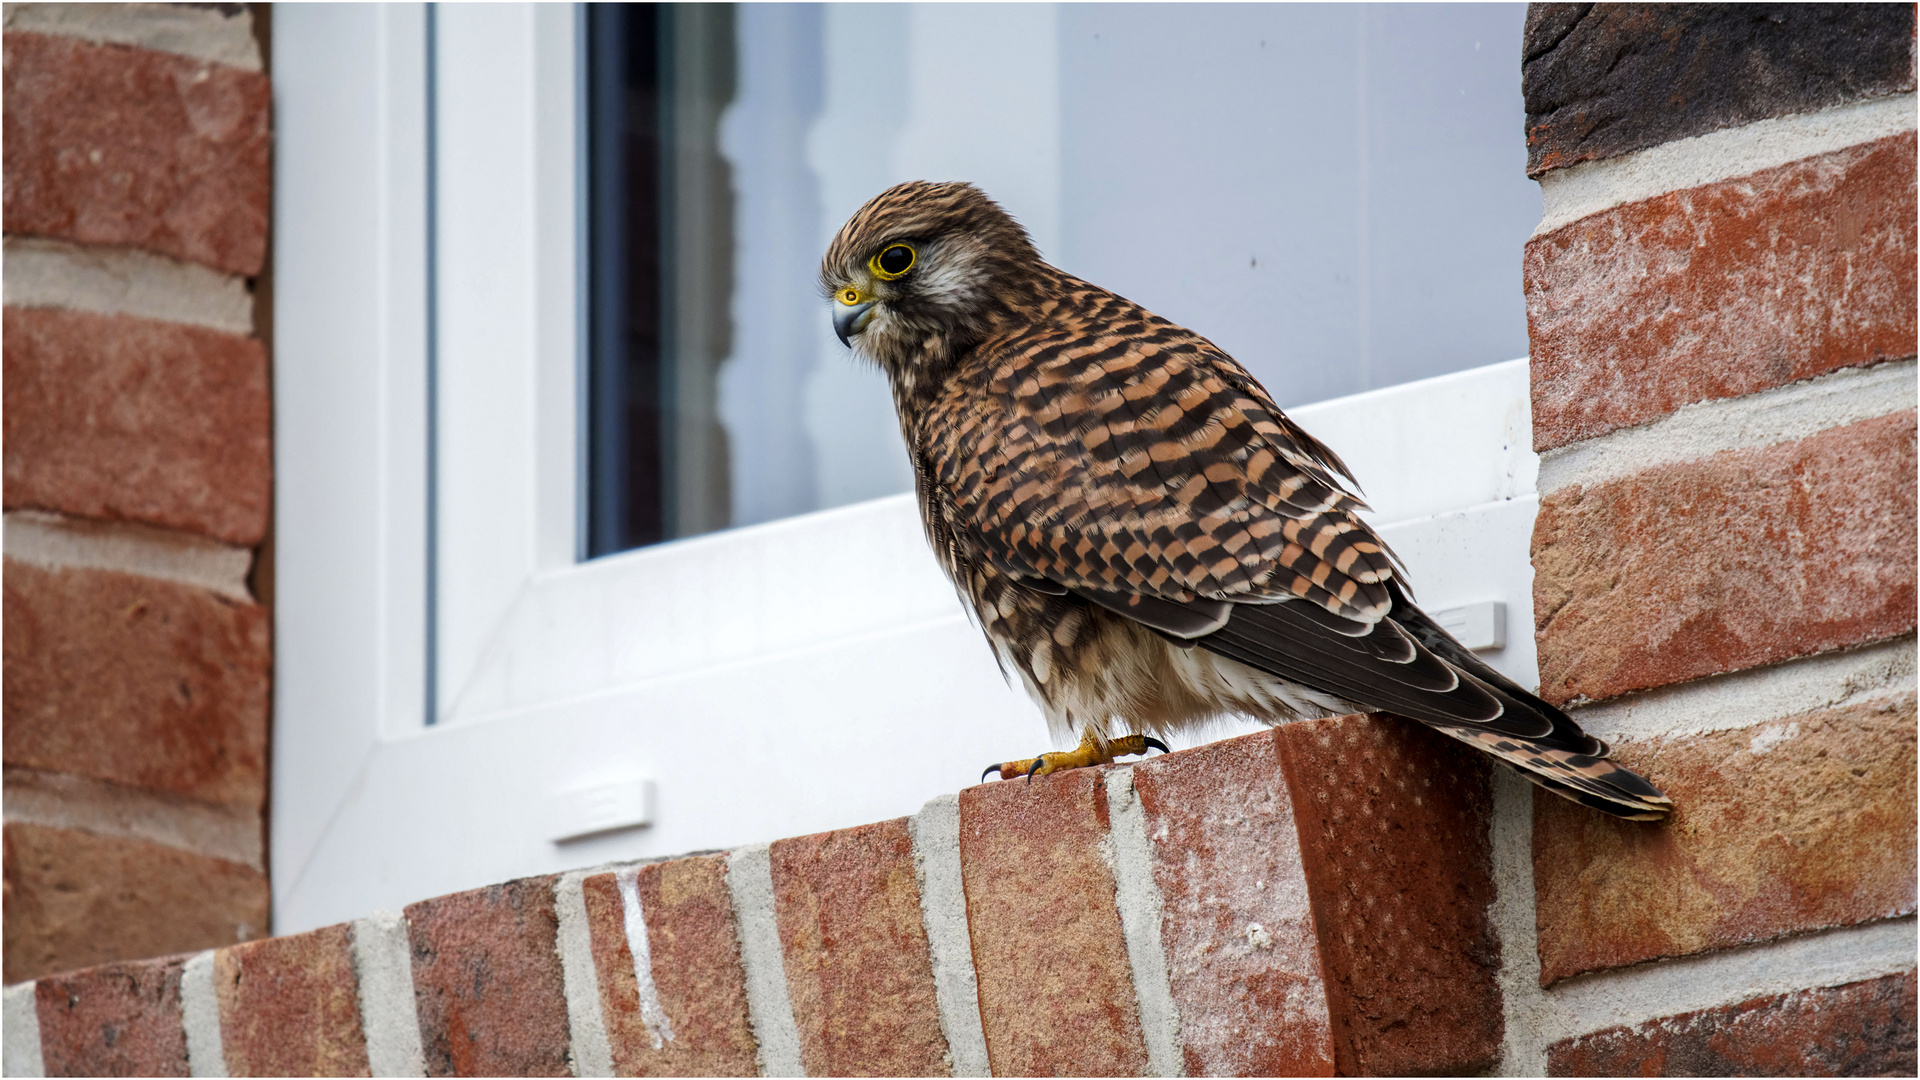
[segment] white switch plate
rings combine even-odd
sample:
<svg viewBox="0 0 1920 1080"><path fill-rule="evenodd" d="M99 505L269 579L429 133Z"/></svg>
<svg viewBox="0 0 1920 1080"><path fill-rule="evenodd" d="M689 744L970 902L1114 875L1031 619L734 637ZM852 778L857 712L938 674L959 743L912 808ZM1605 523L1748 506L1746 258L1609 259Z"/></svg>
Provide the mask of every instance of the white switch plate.
<svg viewBox="0 0 1920 1080"><path fill-rule="evenodd" d="M1435 621L1469 649L1475 651L1489 651L1506 647L1506 605L1500 601L1488 601L1433 612Z"/></svg>
<svg viewBox="0 0 1920 1080"><path fill-rule="evenodd" d="M651 825L654 819L655 785L651 779L632 779L572 789L549 797L545 805L545 833L552 843L561 843L605 832Z"/></svg>

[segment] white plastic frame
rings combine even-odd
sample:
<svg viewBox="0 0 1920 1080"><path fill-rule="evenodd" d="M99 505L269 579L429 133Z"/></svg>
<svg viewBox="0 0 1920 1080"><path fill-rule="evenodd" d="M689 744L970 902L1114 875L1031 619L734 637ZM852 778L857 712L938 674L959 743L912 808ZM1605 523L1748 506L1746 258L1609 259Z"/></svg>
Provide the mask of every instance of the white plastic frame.
<svg viewBox="0 0 1920 1080"><path fill-rule="evenodd" d="M428 726L428 330L426 17L421 6L294 5L276 14L276 702L271 849L277 933L292 932L523 874L762 840L893 817L974 781L985 762L1042 749L1045 729L1030 701L1009 687L927 551L910 497L894 497L577 564L575 14L569 6L442 6L438 136L439 723ZM1488 658L1525 683L1534 680L1527 547L1535 506L1524 360L1294 410L1367 482L1383 533L1409 563L1420 600L1432 609L1496 599L1507 603L1510 645ZM635 790L652 781L654 824L561 844L551 838L578 828L553 816L627 801L572 796Z"/></svg>

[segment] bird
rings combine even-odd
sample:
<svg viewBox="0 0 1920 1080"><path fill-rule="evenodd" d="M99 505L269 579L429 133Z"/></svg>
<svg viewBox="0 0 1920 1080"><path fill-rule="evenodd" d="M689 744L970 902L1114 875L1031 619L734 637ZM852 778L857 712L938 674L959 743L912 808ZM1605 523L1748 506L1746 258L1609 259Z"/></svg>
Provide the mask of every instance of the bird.
<svg viewBox="0 0 1920 1080"><path fill-rule="evenodd" d="M1661 820L1672 802L1566 714L1490 667L1414 603L1403 564L1364 519L1359 485L1338 455L1288 417L1249 371L1204 337L1044 261L1027 231L983 190L967 182L907 181L879 193L852 215L826 248L819 278L838 340L884 372L911 462L919 511L934 556L976 618L1003 673L1024 685L1056 738L1081 737L1077 748L991 765L981 777L1028 778L1167 749L1164 739L1237 714L1271 723L1379 711L1426 724L1515 768L1546 790L1619 818Z"/></svg>

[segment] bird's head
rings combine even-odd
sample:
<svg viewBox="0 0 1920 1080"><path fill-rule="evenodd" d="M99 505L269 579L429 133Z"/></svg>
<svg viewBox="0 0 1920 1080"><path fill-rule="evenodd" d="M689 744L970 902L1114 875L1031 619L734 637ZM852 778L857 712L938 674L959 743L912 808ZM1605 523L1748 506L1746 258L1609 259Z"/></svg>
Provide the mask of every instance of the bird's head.
<svg viewBox="0 0 1920 1080"><path fill-rule="evenodd" d="M822 260L821 285L833 309L833 324L839 339L879 364L897 384L914 382L926 365L939 363L986 336L1012 311L1031 301L1036 272L1043 265L1026 231L1002 208L971 183L911 181L894 186L868 201L841 229Z"/></svg>

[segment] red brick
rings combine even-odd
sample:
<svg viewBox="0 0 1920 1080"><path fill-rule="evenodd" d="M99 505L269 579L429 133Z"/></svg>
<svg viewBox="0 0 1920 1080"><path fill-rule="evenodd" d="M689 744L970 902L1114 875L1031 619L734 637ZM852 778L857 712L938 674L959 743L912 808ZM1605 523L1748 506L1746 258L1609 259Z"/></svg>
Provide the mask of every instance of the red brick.
<svg viewBox="0 0 1920 1080"><path fill-rule="evenodd" d="M47 1076L186 1076L190 1074L182 1016L180 987L184 957L112 965L41 979L34 988L42 1054Z"/></svg>
<svg viewBox="0 0 1920 1080"><path fill-rule="evenodd" d="M1259 733L1141 762L1132 772L1152 843L1154 880L1163 897L1162 938L1173 996L1181 1017L1180 1030L1187 1076L1284 1076L1333 1075L1334 1049L1320 954L1293 810L1272 736Z"/></svg>
<svg viewBox="0 0 1920 1080"><path fill-rule="evenodd" d="M960 848L963 882L982 1021L992 1072L996 1075L1143 1075L1148 1063L1116 900L1114 873L1102 853L1110 828L1103 769L1087 767L1025 781L1001 782L966 789L960 796Z"/></svg>
<svg viewBox="0 0 1920 1080"><path fill-rule="evenodd" d="M799 1035L804 1069L811 1076L948 1075L948 1048L942 1033L907 818L776 842L770 852L776 914L788 987Z"/></svg>
<svg viewBox="0 0 1920 1080"><path fill-rule="evenodd" d="M434 1076L561 1076L570 1074L570 1038L562 970L556 946L557 924L551 877L523 879L412 904L405 910L413 956L412 969L428 1075Z"/></svg>
<svg viewBox="0 0 1920 1080"><path fill-rule="evenodd" d="M259 543L267 527L271 490L270 404L265 353L260 341L211 329L120 315L8 307L4 311L5 506L47 509L84 517L126 520L193 532L245 547Z"/></svg>
<svg viewBox="0 0 1920 1080"><path fill-rule="evenodd" d="M263 609L189 585L99 569L43 569L6 559L4 574L4 752L6 764L82 776L257 812L264 805L270 654L268 618Z"/></svg>
<svg viewBox="0 0 1920 1080"><path fill-rule="evenodd" d="M4 231L9 235L39 235L95 244L141 247L232 273L254 275L263 268L270 201L270 89L266 75L170 53L21 32L8 32L4 42Z"/></svg>
<svg viewBox="0 0 1920 1080"><path fill-rule="evenodd" d="M1484 1070L1496 1062L1503 1035L1502 999L1496 982L1501 952L1488 912L1496 894L1491 875L1491 764L1489 759L1416 722L1389 716L1357 715L1283 725L1273 732L1296 820L1333 1023L1336 1070L1344 1075L1452 1074Z"/></svg>
<svg viewBox="0 0 1920 1080"><path fill-rule="evenodd" d="M1535 798L1534 862L1542 985L1583 972L1746 944L1812 930L1866 922L1915 910L1915 703L1910 695L1807 714L1757 728L1618 743L1614 756L1669 793L1677 807L1669 823L1626 823L1548 796Z"/></svg>
<svg viewBox="0 0 1920 1080"><path fill-rule="evenodd" d="M4 828L4 978L10 982L103 963L227 945L259 936L267 931L270 899L266 876L248 867L144 841L10 821Z"/></svg>
<svg viewBox="0 0 1920 1080"><path fill-rule="evenodd" d="M358 981L352 961L352 935L348 925L335 925L306 933L229 947L215 954L214 979L220 1014L224 1059L231 1076L366 1076L370 1074L358 996Z"/></svg>
<svg viewBox="0 0 1920 1080"><path fill-rule="evenodd" d="M1654 419L1692 401L1734 397L1842 368L1915 355L1916 273L1915 135L1910 133L1593 214L1528 242L1524 263L1533 382L1534 448L1543 450Z"/></svg>
<svg viewBox="0 0 1920 1080"><path fill-rule="evenodd" d="M747 1009L744 971L739 952L737 928L727 885L725 856L697 856L639 867L636 885L647 930L654 988L674 1038L656 1047L641 1014L633 961L624 930L624 909L614 874L594 875L583 883L593 952L616 1076L743 1076L757 1073L756 1045Z"/></svg>
<svg viewBox="0 0 1920 1080"><path fill-rule="evenodd" d="M1542 697L1557 703L1601 698L1897 636L1915 628L1915 413L1907 412L1846 425L1792 443L1719 453L1698 461L1654 467L1610 483L1562 488L1543 497L1533 536L1534 592Z"/></svg>
<svg viewBox="0 0 1920 1080"><path fill-rule="evenodd" d="M1807 989L1664 1018L1631 1027L1617 1027L1553 1044L1548 1050L1549 1074L1559 1076L1911 1076L1916 1072L1916 995L1914 974L1907 973L1830 988Z"/></svg>

